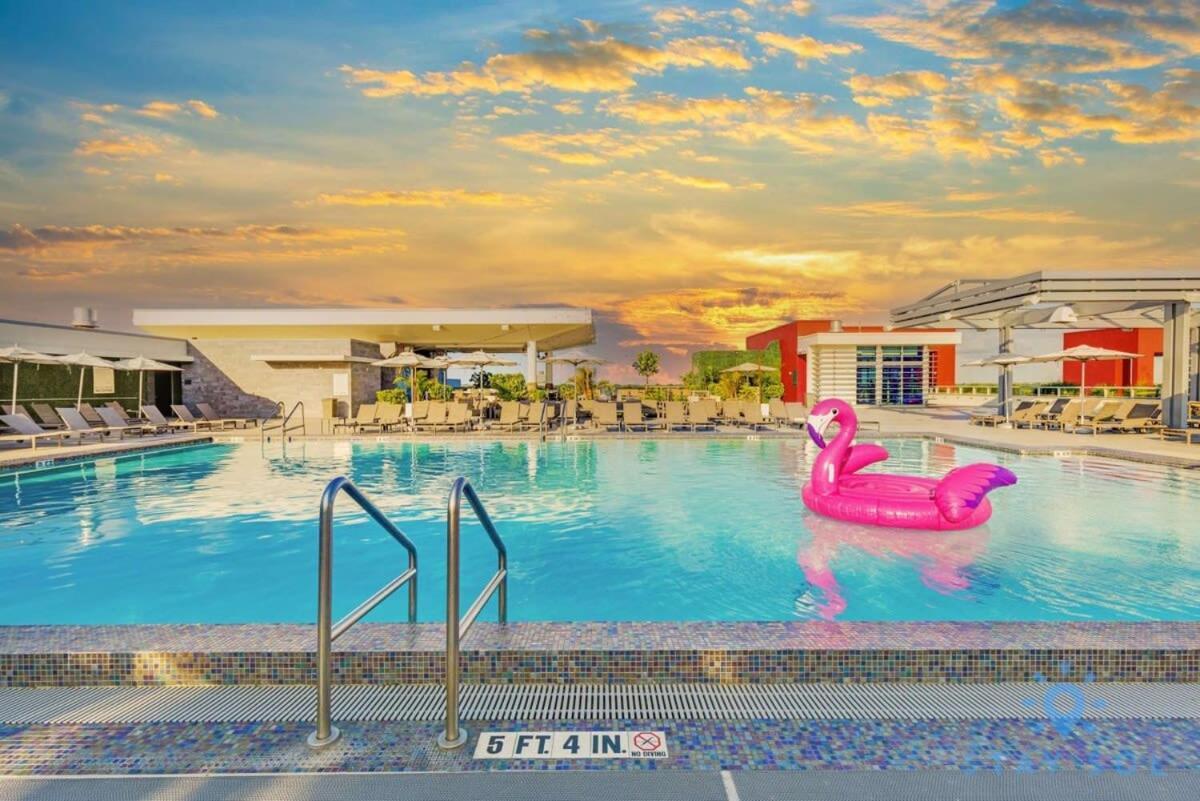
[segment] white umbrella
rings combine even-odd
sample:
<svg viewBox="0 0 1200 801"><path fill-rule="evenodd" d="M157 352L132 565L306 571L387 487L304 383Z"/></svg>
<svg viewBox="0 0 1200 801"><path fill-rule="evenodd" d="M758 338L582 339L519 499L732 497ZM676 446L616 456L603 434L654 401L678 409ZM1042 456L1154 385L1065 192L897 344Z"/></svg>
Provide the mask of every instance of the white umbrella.
<svg viewBox="0 0 1200 801"><path fill-rule="evenodd" d="M1087 345L1079 345L1060 351L1033 357L1032 362L1052 362L1073 361L1080 362L1082 366L1080 397L1084 397L1086 393L1086 375L1087 363L1093 361L1107 361L1140 358L1142 354L1115 350Z"/></svg>
<svg viewBox="0 0 1200 801"><path fill-rule="evenodd" d="M143 404L144 386L144 372L182 372L181 368L141 356L131 358L116 362L115 366L119 369L139 372L139 378L138 403L136 416L140 417Z"/></svg>
<svg viewBox="0 0 1200 801"><path fill-rule="evenodd" d="M587 365L595 365L597 366L610 363L609 361L601 358L580 353L566 353L548 357L545 361L549 364L567 364L571 365L577 369L582 366Z"/></svg>
<svg viewBox="0 0 1200 801"><path fill-rule="evenodd" d="M78 353L55 357L57 362L80 367L80 375L76 409L82 406L82 393L85 373L87 367L97 368L122 369L115 362L109 361L82 351Z"/></svg>
<svg viewBox="0 0 1200 801"><path fill-rule="evenodd" d="M436 360L425 357L412 351L402 351L390 357L372 362L372 366L408 368L410 375L409 387L410 391L410 402L415 400L415 368L432 369L437 369L441 367L441 363Z"/></svg>
<svg viewBox="0 0 1200 801"><path fill-rule="evenodd" d="M480 350L455 357L449 360L450 364L456 366L475 366L479 367L496 366L516 366L516 362L509 360L500 358Z"/></svg>
<svg viewBox="0 0 1200 801"><path fill-rule="evenodd" d="M0 348L0 361L13 364L12 404L15 412L17 401L17 391L20 363L46 364L58 364L58 358L44 354L14 345L9 347Z"/></svg>
<svg viewBox="0 0 1200 801"><path fill-rule="evenodd" d="M751 362L745 362L719 371L725 373L738 373L745 374L756 373L760 374L777 372L780 368L758 364ZM758 386L758 396L760 404L762 399L762 388L760 379Z"/></svg>
<svg viewBox="0 0 1200 801"><path fill-rule="evenodd" d="M999 353L964 363L963 366L978 367L995 366L1002 370L1006 367L1033 361L1033 357L1010 353ZM1000 411L1005 417L1007 423L1010 412L1010 403L1005 403L1005 408Z"/></svg>

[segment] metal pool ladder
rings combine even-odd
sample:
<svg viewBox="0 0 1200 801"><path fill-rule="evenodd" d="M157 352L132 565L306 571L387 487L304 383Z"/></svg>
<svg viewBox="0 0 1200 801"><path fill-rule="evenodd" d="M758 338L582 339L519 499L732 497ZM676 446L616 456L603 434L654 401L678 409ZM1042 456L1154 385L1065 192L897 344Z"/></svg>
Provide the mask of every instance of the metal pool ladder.
<svg viewBox="0 0 1200 801"><path fill-rule="evenodd" d="M465 477L459 477L454 481L449 495L447 511L447 562L445 696L445 729L437 738L438 747L448 750L459 748L467 742L468 732L460 726L459 715L460 649L461 641L494 593L497 597L499 623L504 624L507 620L507 551L499 533L474 489ZM460 521L461 501L464 496L496 549L498 560L497 570L465 613L459 618L460 552Z"/></svg>
<svg viewBox="0 0 1200 801"><path fill-rule="evenodd" d="M326 487L321 497L319 519L318 616L318 688L316 729L306 740L311 747L318 748L331 744L338 739L340 732L331 722L332 678L331 651L333 642L367 614L402 586L408 584L408 620L415 623L417 614L417 550L407 536L397 527L344 476L333 479ZM408 568L377 591L334 625L332 618L333 521L335 499L343 492L358 504L370 517L390 534L408 553Z"/></svg>
<svg viewBox="0 0 1200 801"><path fill-rule="evenodd" d="M290 432L300 430L305 437L307 435L305 414L303 401L299 401L294 404L291 410L284 415L285 404L281 401L276 404L276 414L283 419L276 418L264 421L260 427L260 441L267 442L270 438L266 433L279 429L281 438L286 441ZM298 410L300 414L299 423L291 424L292 418ZM279 423L273 421L279 419Z"/></svg>

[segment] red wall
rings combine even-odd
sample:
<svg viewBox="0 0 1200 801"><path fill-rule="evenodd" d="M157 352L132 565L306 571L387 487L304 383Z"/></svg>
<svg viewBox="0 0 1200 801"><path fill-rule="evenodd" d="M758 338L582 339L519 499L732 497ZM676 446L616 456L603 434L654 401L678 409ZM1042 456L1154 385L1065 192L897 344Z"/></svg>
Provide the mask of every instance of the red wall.
<svg viewBox="0 0 1200 801"><path fill-rule="evenodd" d="M1085 344L1116 350L1142 354L1141 358L1128 360L1096 361L1087 364L1086 378L1088 386L1152 386L1154 382L1154 357L1163 353L1163 332L1161 328L1114 329L1066 332L1063 336L1063 349ZM1062 379L1064 383L1080 384L1083 376L1082 364L1076 362L1063 362Z"/></svg>
<svg viewBox="0 0 1200 801"><path fill-rule="evenodd" d="M806 357L797 353L797 341L800 336L830 331L832 320L801 320L790 322L772 329L746 337L746 348L753 350L765 349L771 342L778 342L781 355L781 378L784 388L783 400L791 402L803 402L807 393ZM956 349L954 345L940 345L930 347L937 355L937 370L933 382L938 385L950 385L956 382ZM883 326L843 326L843 332L884 332ZM944 329L906 329L917 331L936 331Z"/></svg>

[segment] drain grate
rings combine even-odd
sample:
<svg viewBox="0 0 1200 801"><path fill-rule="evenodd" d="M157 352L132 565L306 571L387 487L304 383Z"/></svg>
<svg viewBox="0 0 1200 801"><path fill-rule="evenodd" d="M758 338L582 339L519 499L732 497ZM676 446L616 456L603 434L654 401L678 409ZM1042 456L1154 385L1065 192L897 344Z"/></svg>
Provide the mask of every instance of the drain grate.
<svg viewBox="0 0 1200 801"><path fill-rule="evenodd" d="M942 685L894 684L652 685L466 685L462 692L462 715L465 720L766 719L970 719L1044 718L1047 685L1030 683ZM316 691L308 685L283 686L0 688L0 721L8 724L273 721L288 722L313 719ZM1161 683L1053 685L1076 689L1054 693L1061 705L1080 707L1060 711L1086 718L1200 718L1200 685ZM440 719L444 708L444 689L438 685L351 685L334 687L333 718L348 721L428 721Z"/></svg>

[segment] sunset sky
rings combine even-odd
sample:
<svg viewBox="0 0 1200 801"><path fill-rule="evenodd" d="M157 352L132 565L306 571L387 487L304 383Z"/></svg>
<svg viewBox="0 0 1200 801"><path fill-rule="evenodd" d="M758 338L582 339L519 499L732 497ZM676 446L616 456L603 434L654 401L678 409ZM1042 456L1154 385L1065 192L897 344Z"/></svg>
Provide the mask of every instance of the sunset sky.
<svg viewBox="0 0 1200 801"><path fill-rule="evenodd" d="M623 364L644 345L662 351L669 376L678 376L694 348L740 346L745 335L793 318L830 316L881 323L888 309L958 277L1004 276L1042 268L1179 268L1200 263L1200 0L1089 0L1073 3L726 0L664 5L643 2L333 3L305 10L298 4L63 4L5 3L0 11L0 317L65 322L73 305L94 305L106 327L128 328L134 306L372 305L483 306L565 303L596 309L601 353Z"/></svg>

